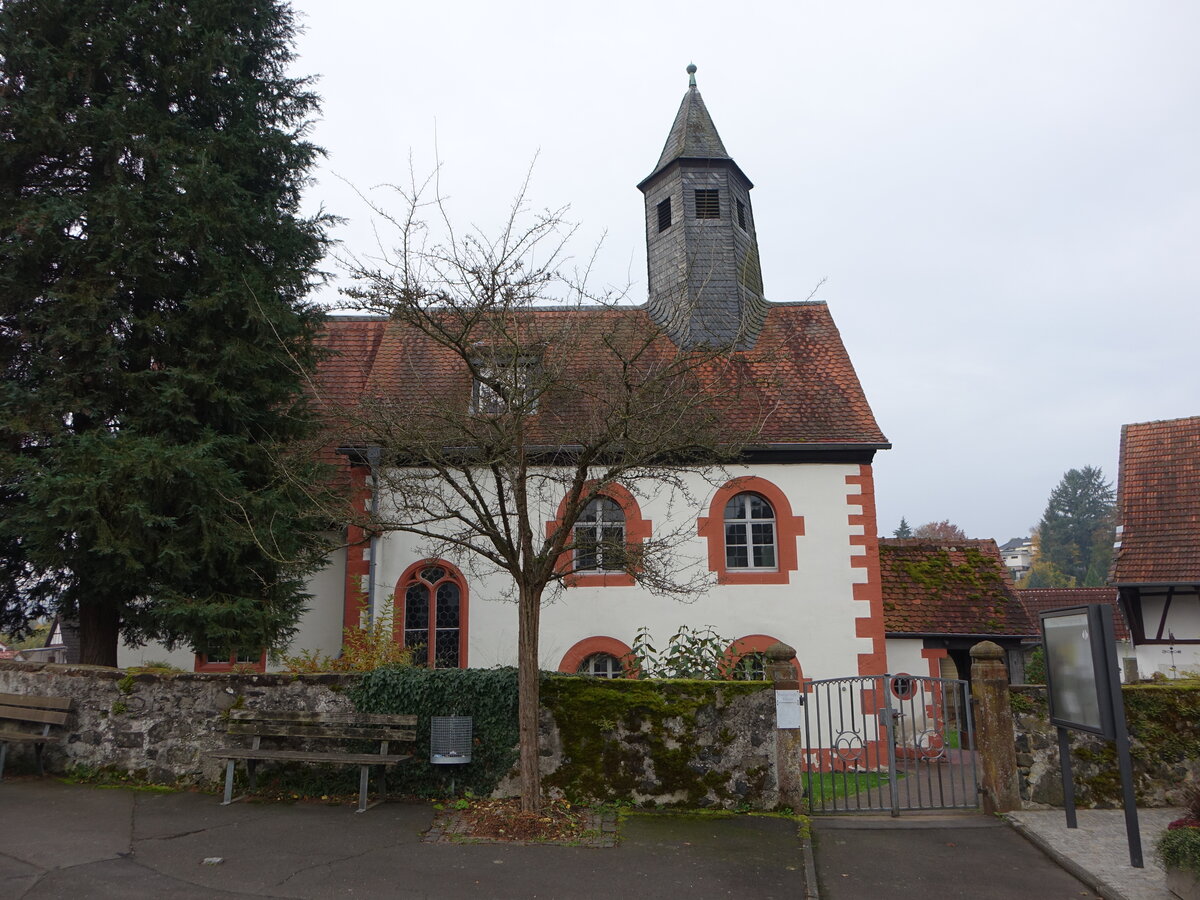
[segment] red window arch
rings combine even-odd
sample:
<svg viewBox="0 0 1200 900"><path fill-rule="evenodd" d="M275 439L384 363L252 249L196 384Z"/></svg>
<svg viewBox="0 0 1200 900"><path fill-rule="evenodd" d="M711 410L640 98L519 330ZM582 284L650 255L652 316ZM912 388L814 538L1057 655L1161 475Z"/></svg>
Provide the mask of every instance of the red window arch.
<svg viewBox="0 0 1200 900"><path fill-rule="evenodd" d="M459 570L445 560L431 560L418 562L407 569L398 583L394 599L395 607L394 632L396 640L405 646L419 648L414 663L435 668L467 668L468 593L466 581Z"/></svg>
<svg viewBox="0 0 1200 900"><path fill-rule="evenodd" d="M786 494L774 484L758 476L745 476L731 480L716 491L710 504L709 515L698 518L698 534L707 541L709 569L717 574L718 584L788 584L791 572L798 568L796 541L804 532L804 517L793 515ZM777 548L777 559L774 569L754 568L730 568L726 559L725 520L726 508L734 497L742 493L759 495L770 504L775 518L774 537Z"/></svg>
<svg viewBox="0 0 1200 900"><path fill-rule="evenodd" d="M739 681L738 674L735 670L739 662L750 655L765 655L767 649L780 641L774 637L762 634L753 634L744 636L732 642L726 650L724 656L725 661L723 667L727 676ZM804 681L801 668L797 658L793 658L791 663L797 682L803 685Z"/></svg>
<svg viewBox="0 0 1200 900"><path fill-rule="evenodd" d="M574 674L579 672L581 666L588 657L600 653L611 655L621 662L627 677L633 677L626 663L632 652L631 647L619 640L606 636L594 636L579 641L565 653L558 669L563 673Z"/></svg>
<svg viewBox="0 0 1200 900"><path fill-rule="evenodd" d="M632 493L622 485L614 483L605 486L599 495L616 503L624 514L625 545L631 547L642 543L651 536L652 521L643 518L638 502ZM560 571L572 572L564 578L566 586L634 586L635 578L626 571L592 572L573 572L574 563L573 554L569 551L562 554L559 561ZM559 506L555 519L546 523L547 537L561 526L567 501L564 497ZM588 491L594 486L589 483L583 490Z"/></svg>

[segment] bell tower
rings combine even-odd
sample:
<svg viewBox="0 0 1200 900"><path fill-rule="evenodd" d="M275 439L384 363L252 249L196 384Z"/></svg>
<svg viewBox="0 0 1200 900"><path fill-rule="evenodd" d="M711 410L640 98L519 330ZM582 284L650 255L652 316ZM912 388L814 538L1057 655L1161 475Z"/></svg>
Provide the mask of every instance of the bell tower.
<svg viewBox="0 0 1200 900"><path fill-rule="evenodd" d="M638 185L645 198L650 315L679 346L752 346L766 311L754 218L749 193L753 185L726 151L695 83L696 65L688 65L689 84L654 171Z"/></svg>

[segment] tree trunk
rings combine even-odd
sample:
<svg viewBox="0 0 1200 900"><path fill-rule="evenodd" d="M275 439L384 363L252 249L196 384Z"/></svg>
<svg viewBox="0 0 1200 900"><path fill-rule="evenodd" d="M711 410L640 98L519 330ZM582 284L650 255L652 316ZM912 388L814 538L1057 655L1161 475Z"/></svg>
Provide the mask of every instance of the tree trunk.
<svg viewBox="0 0 1200 900"><path fill-rule="evenodd" d="M539 715L540 703L540 691L538 657L540 610L540 592L533 592L522 585L519 597L519 630L518 673L519 703L518 713L522 811L537 812L542 806L540 771Z"/></svg>
<svg viewBox="0 0 1200 900"><path fill-rule="evenodd" d="M79 624L80 664L116 667L120 620L116 604L97 599L81 600L79 607Z"/></svg>

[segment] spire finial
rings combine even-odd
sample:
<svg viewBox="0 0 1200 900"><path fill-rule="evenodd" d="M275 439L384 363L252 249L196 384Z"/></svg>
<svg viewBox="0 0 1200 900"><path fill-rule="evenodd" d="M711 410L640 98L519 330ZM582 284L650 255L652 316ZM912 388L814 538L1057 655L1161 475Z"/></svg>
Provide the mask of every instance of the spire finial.
<svg viewBox="0 0 1200 900"><path fill-rule="evenodd" d="M697 88L695 76L697 69L694 63L689 63L686 70L689 75L689 88Z"/></svg>

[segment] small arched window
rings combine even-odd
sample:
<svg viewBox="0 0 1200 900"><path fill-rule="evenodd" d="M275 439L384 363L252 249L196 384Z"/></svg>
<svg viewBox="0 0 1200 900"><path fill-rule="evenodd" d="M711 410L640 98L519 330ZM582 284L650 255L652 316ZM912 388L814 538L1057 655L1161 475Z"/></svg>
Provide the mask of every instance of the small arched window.
<svg viewBox="0 0 1200 900"><path fill-rule="evenodd" d="M444 565L428 565L413 572L404 585L404 645L415 649L414 664L436 668L458 668L461 664L461 642L463 622L463 588L454 574Z"/></svg>
<svg viewBox="0 0 1200 900"><path fill-rule="evenodd" d="M579 666L578 673L596 677L612 679L624 677L624 671L619 659L611 654L602 652L598 652L587 656Z"/></svg>
<svg viewBox="0 0 1200 900"><path fill-rule="evenodd" d="M761 652L749 652L739 658L730 671L730 680L749 681L766 681L766 654Z"/></svg>
<svg viewBox="0 0 1200 900"><path fill-rule="evenodd" d="M743 570L764 569L774 570L777 566L775 526L775 514L770 503L757 493L743 492L736 495L727 502L724 512L726 568Z"/></svg>
<svg viewBox="0 0 1200 900"><path fill-rule="evenodd" d="M573 530L573 542L575 546L573 568L575 572L607 572L624 570L626 565L626 541L625 514L621 506L613 499L602 496L594 499L586 506L577 520Z"/></svg>

